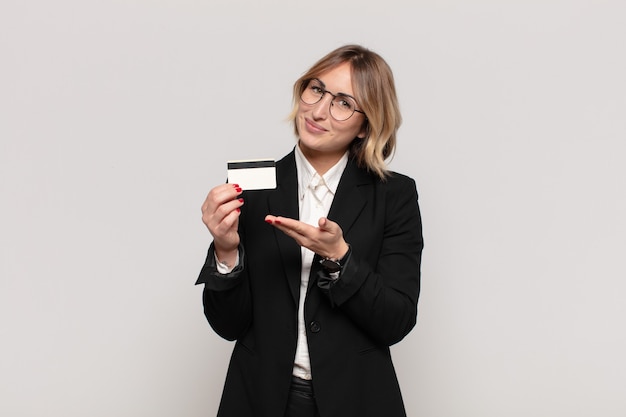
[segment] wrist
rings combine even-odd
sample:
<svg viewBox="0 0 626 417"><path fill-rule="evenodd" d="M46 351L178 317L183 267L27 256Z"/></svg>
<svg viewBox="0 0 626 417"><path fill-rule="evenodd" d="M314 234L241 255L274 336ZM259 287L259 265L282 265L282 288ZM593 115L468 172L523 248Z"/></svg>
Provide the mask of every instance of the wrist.
<svg viewBox="0 0 626 417"><path fill-rule="evenodd" d="M335 261L338 261L345 257L348 253L350 249L350 245L348 244L344 241L342 245L334 252L333 256L328 256L325 258L330 259L331 259Z"/></svg>
<svg viewBox="0 0 626 417"><path fill-rule="evenodd" d="M351 246L346 243L346 250L341 257L337 258L324 257L319 261L326 271L332 274L341 272L351 253Z"/></svg>
<svg viewBox="0 0 626 417"><path fill-rule="evenodd" d="M237 261L238 255L238 248L236 247L233 249L226 249L226 250L215 247L215 255L219 263L224 265L230 268L234 267Z"/></svg>

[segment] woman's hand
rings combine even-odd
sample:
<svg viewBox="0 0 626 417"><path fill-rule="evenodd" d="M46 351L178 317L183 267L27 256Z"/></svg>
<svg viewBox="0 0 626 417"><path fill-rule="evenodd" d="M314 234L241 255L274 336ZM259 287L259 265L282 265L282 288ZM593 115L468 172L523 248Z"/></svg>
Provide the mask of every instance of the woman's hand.
<svg viewBox="0 0 626 417"><path fill-rule="evenodd" d="M236 184L225 183L210 190L201 208L202 212L202 219L213 237L216 254L220 261L230 266L234 265L237 256L238 246L240 242L240 238L238 232L238 224L240 212L240 208L243 204L243 199L237 197L242 193L242 189Z"/></svg>
<svg viewBox="0 0 626 417"><path fill-rule="evenodd" d="M287 235L293 238L300 245L323 257L334 259L340 259L347 253L349 248L343 237L343 233L341 227L336 223L324 217L320 218L318 222L319 227L315 227L297 220L289 218L268 215L264 218L266 222L273 225Z"/></svg>

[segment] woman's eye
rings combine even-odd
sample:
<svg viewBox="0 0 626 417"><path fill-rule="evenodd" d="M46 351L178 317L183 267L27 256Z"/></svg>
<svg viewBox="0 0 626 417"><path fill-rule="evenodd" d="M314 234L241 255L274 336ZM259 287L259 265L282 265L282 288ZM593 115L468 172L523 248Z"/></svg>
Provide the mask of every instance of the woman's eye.
<svg viewBox="0 0 626 417"><path fill-rule="evenodd" d="M311 89L314 93L318 95L322 95L324 91L321 87L317 86L311 86Z"/></svg>
<svg viewBox="0 0 626 417"><path fill-rule="evenodd" d="M352 107L352 106L349 100L339 98L336 100L336 104L342 108L345 109L351 109Z"/></svg>

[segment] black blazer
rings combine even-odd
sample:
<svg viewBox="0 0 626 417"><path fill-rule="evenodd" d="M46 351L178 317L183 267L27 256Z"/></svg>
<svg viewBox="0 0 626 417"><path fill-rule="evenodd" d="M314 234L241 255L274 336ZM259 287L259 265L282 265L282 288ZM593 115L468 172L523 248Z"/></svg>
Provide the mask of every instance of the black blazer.
<svg viewBox="0 0 626 417"><path fill-rule="evenodd" d="M402 340L415 325L420 284L420 265L423 242L416 184L411 178L395 173L384 181L362 169L350 160L341 178L328 217L340 225L352 252L339 280L330 289L322 290L325 275L318 263L313 263L305 304L305 318L315 395L321 417L397 417L406 415L390 353L389 346ZM239 267L225 277L217 274L212 244L197 282L205 284L203 298L205 315L213 329L223 338L236 341L230 363L218 413L219 417L282 417L285 412L296 348L298 303L301 265L300 247L290 238L264 221L266 214L298 218L297 175L293 151L277 163L277 189L245 191L239 226L241 239Z"/></svg>

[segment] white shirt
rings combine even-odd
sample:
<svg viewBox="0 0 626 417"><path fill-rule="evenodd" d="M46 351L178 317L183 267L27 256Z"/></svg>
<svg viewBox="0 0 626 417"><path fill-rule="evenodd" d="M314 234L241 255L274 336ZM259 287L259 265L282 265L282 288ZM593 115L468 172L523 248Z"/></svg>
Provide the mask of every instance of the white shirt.
<svg viewBox="0 0 626 417"><path fill-rule="evenodd" d="M322 176L318 174L302 153L298 145L295 149L295 157L298 179L299 221L318 227L319 218L327 216L329 211L341 177L348 161L348 153L346 152L339 161ZM311 250L301 247L302 264L300 292L298 314L298 339L293 371L293 375L306 380L312 379L310 362L304 318L304 303L314 254Z"/></svg>

